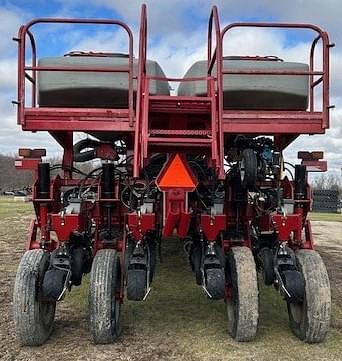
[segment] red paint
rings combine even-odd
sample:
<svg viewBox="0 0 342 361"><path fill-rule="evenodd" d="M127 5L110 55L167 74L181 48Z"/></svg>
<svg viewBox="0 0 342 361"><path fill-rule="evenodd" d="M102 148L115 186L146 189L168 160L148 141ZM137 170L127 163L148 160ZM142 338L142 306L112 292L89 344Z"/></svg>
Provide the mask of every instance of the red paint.
<svg viewBox="0 0 342 361"><path fill-rule="evenodd" d="M155 222L156 222L155 218L156 218L154 213L148 214L142 214L140 215L135 212L133 213L129 213L127 216L127 222L129 229L133 234L134 238L138 241L142 240L143 236L147 231L156 229L155 228Z"/></svg>
<svg viewBox="0 0 342 361"><path fill-rule="evenodd" d="M293 240L296 241L301 241L300 234L301 236L302 224L302 218L301 214L290 214L285 216L279 215L272 215L272 221L275 222L275 229L278 234L278 237L279 241L287 241L290 239L291 233L292 232L296 233L298 237Z"/></svg>
<svg viewBox="0 0 342 361"><path fill-rule="evenodd" d="M223 214L210 216L212 215L201 214L201 228L203 232L208 240L209 241L215 241L220 232L225 230L226 228L226 215Z"/></svg>
<svg viewBox="0 0 342 361"><path fill-rule="evenodd" d="M76 231L83 232L86 226L84 217L80 214L67 214L63 215L59 214L51 214L51 230L56 232L59 241L64 242L68 241L72 232Z"/></svg>

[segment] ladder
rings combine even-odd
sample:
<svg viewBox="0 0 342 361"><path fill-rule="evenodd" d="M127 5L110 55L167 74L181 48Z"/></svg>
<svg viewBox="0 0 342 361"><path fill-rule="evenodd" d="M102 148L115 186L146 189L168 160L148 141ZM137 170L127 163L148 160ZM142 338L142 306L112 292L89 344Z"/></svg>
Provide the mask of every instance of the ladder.
<svg viewBox="0 0 342 361"><path fill-rule="evenodd" d="M141 105L140 110L137 114L138 130L135 135L139 137L137 148L134 155L141 170L148 160L151 154L157 152L174 153L178 152L182 153L197 152L196 148L201 149L199 153L208 155L211 160L211 165L216 169L220 179L224 179L223 154L223 141L222 120L219 116L220 113L214 88L214 79L209 77L208 81L209 93L211 96L200 97L196 96L176 96L154 95L149 95L149 77L145 78L144 90L141 95Z"/></svg>

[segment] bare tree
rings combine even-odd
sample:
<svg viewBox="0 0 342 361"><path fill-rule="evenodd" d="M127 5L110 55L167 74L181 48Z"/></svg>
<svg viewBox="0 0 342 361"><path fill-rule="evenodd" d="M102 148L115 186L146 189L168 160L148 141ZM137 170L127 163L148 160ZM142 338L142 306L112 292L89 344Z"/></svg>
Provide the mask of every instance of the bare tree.
<svg viewBox="0 0 342 361"><path fill-rule="evenodd" d="M341 177L336 174L332 173L321 173L320 175L315 177L313 181L313 187L314 189L325 190L337 190L342 191L342 181Z"/></svg>
<svg viewBox="0 0 342 361"><path fill-rule="evenodd" d="M13 156L0 155L0 187L1 191L21 189L21 188L30 187L33 181L32 173L31 171L17 170L15 167L15 157Z"/></svg>

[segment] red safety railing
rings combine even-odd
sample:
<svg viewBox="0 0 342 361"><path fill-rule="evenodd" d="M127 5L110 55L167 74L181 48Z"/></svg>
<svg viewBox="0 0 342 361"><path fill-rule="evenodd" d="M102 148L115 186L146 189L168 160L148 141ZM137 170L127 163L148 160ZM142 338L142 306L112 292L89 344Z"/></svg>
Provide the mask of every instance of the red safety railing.
<svg viewBox="0 0 342 361"><path fill-rule="evenodd" d="M144 3L141 8L140 30L139 39L139 58L138 63L136 103L136 119L134 143L133 175L136 179L139 175L139 171L141 164L141 158L140 145L142 141L142 133L141 135L142 127L142 111L143 113L142 97L144 90L146 78L146 61L147 39L147 23L146 6Z"/></svg>
<svg viewBox="0 0 342 361"><path fill-rule="evenodd" d="M214 89L209 90L209 82L208 85L208 91L216 93L211 95L216 97L216 114L215 119L217 135L217 143L219 155L219 177L223 179L225 175L224 168L224 145L223 122L222 116L223 110L223 80L222 73L223 65L222 61L216 61L216 59L222 59L223 56L222 51L222 46L220 29L220 25L217 7L213 5L209 20L208 31L208 77L213 77L212 73L214 68L215 62L217 63L216 68L216 76L213 76L216 80ZM215 36L215 49L213 52L213 29Z"/></svg>
<svg viewBox="0 0 342 361"><path fill-rule="evenodd" d="M25 115L26 101L25 97L26 91L26 79L32 84L31 103L32 108L37 108L37 72L42 71L59 71L82 72L127 73L128 79L128 102L129 120L130 126L133 126L134 117L133 98L133 37L132 32L126 24L118 20L96 19L68 19L46 18L39 18L31 21L27 24L20 27L18 37L14 39L18 42L18 87L17 102L18 108L18 124L25 125ZM123 29L127 34L128 38L128 66L119 68L99 67L55 66L37 66L37 46L33 34L30 30L35 24L48 24L54 23L57 24L76 24L105 25L119 27ZM31 65L26 65L26 42L28 36L31 47ZM32 76L27 72L31 71Z"/></svg>
<svg viewBox="0 0 342 361"><path fill-rule="evenodd" d="M154 130L149 129L149 106L151 101L161 101L160 106L166 106L164 102L172 102L176 108L178 102L186 100L190 102L198 100L199 102L205 98L201 97L153 96L149 96L150 81L181 82L208 81L208 89L207 98L211 98L214 103L215 108L211 114L211 132L212 136L210 140L211 146L212 158L219 169L221 147L218 147L216 135L218 131L217 127L218 125L216 113L216 102L214 88L215 77L204 75L205 76L184 78L154 76L147 74L146 69L147 30L147 25L146 6L142 5L140 29L139 52L138 81L137 89L136 118L134 150L133 176L138 179L140 170L143 166L143 162L148 156L148 151L149 133ZM187 130L182 129L169 131L169 137L174 136L173 142L178 142L180 147L186 143L186 146L189 147L188 139L183 138L187 135ZM153 137L154 143L164 143L164 138ZM200 106L195 103L190 105L188 111L192 111ZM196 144L196 139L192 139L195 146ZM176 137L173 133L177 133Z"/></svg>
<svg viewBox="0 0 342 361"><path fill-rule="evenodd" d="M214 5L212 10L209 22L208 39L208 75L211 75L216 62L217 91L219 118L219 124L222 124L223 100L223 75L288 75L292 76L301 75L307 75L309 78L309 107L307 111L312 113L317 111L315 100L315 88L322 83L322 105L321 109L322 117L322 128L325 129L329 127L329 109L332 107L329 103L329 48L335 45L329 43L329 38L327 33L315 25L307 24L271 23L240 22L229 24L220 31L219 21L217 9ZM224 52L223 45L226 34L233 28L241 28L243 27L285 29L301 29L312 30L317 34L312 43L309 56L309 71L262 70L254 69L229 69L225 70L223 67ZM322 43L322 70L315 70L315 53L316 45L321 39ZM214 50L212 49L213 45L213 25L214 25L216 45ZM316 75L320 77L315 80Z"/></svg>

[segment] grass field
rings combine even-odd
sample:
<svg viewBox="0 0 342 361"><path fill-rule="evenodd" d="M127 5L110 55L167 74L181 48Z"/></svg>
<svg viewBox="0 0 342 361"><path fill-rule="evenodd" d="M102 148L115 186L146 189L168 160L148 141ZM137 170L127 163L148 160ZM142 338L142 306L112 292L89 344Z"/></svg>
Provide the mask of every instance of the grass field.
<svg viewBox="0 0 342 361"><path fill-rule="evenodd" d="M338 222L342 222L342 214L334 213L327 213L311 212L309 215L309 219L313 221L323 221L332 222L330 221Z"/></svg>
<svg viewBox="0 0 342 361"><path fill-rule="evenodd" d="M145 338L155 340L161 337L167 340L172 340L173 348L177 349L181 354L193 356L195 360L215 361L220 360L313 360L338 360L342 351L342 334L340 329L332 328L325 343L318 345L311 345L303 343L293 336L289 328L286 305L275 290L270 287L260 286L260 303L259 310L260 314L258 335L255 341L247 343L237 343L228 336L227 332L225 308L224 302L208 300L201 289L194 284L194 279L181 251L181 244L177 244L177 240L173 240L164 247L165 262L158 264L158 268L151 292L147 300L141 303L127 302L124 306L124 314L125 332L137 334L142 332ZM71 307L87 314L87 288L84 284L76 294L72 292L66 300ZM333 324L342 324L342 309L334 304L333 315Z"/></svg>
<svg viewBox="0 0 342 361"><path fill-rule="evenodd" d="M95 346L90 342L88 327L88 280L86 276L81 287L75 287L58 306L55 331L48 343L41 348L19 348L14 340L13 329L10 312L11 290L15 269L23 243L29 216L33 211L30 203L14 202L10 199L0 198L0 233L3 242L5 237L9 240L1 243L13 257L1 258L3 272L0 277L7 277L12 281L8 284L0 278L1 283L6 291L1 307L2 323L0 320L0 360L108 360L189 360L193 361L248 360L272 361L277 360L342 360L342 323L341 290L335 293L333 305L332 326L326 342L319 345L311 345L303 343L291 334L288 324L286 305L274 289L260 285L259 330L255 341L247 343L237 343L228 336L226 322L225 305L223 301L210 301L200 287L196 286L180 241L176 239L165 241L163 245L163 263L158 263L155 277L149 297L143 302L125 302L123 308L124 333L116 344L103 346ZM324 256L328 269L332 266L329 257ZM21 224L17 223L18 218L24 220Z"/></svg>

